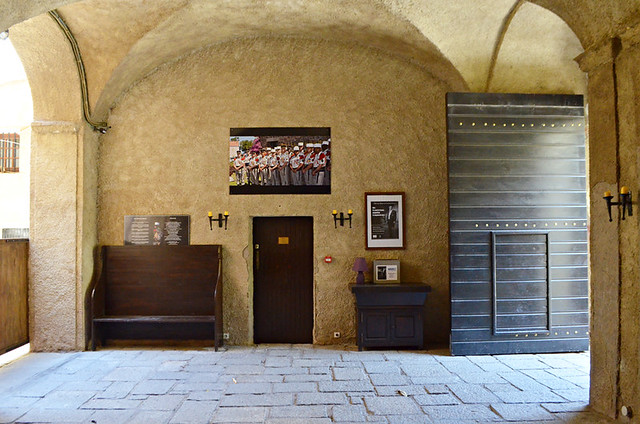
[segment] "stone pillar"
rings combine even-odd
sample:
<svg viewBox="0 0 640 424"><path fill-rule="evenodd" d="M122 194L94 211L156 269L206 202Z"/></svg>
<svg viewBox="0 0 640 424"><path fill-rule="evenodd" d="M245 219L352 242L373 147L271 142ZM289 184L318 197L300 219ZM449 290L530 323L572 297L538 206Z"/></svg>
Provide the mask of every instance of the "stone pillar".
<svg viewBox="0 0 640 424"><path fill-rule="evenodd" d="M589 241L590 245L591 349L591 375L590 402L594 410L615 417L619 352L619 248L617 211L613 211L614 222L609 223L603 195L606 190L617 193L617 110L615 90L615 72L612 48L609 44L596 51L586 52L579 60L581 68L588 73L588 179L590 198L590 226Z"/></svg>
<svg viewBox="0 0 640 424"><path fill-rule="evenodd" d="M620 252L620 283L621 287L620 304L620 366L618 410L623 406L631 406L634 413L633 422L640 422L640 264L639 260L640 248L640 210L634 211L634 216L619 223ZM619 125L619 184L631 188L637 210L640 190L639 168L640 164L640 108L637 103L640 96L640 75L637 68L640 63L640 25L627 30L621 37L620 50L616 60Z"/></svg>
<svg viewBox="0 0 640 424"><path fill-rule="evenodd" d="M638 139L640 118L635 101L640 94L637 89L640 78L636 71L640 58L640 52L633 42L613 38L606 43L586 51L578 60L583 71L588 72L589 140L590 240L591 322L591 404L594 410L615 418L623 405L631 406L635 412L640 412L640 371L639 367L640 343L638 332L640 325L638 254L640 250L640 234L637 214L622 221L618 207L612 210L613 222L609 222L603 196L604 191L609 190L614 194L614 200L618 200L621 186L629 186L637 200L640 188L638 174L640 155Z"/></svg>
<svg viewBox="0 0 640 424"><path fill-rule="evenodd" d="M34 122L32 126L30 262L30 337L32 351L45 351L74 350L82 347L83 341L78 341L77 316L78 291L77 278L78 273L77 254L79 240L78 201L78 152L79 138L76 124L65 122Z"/></svg>
<svg viewBox="0 0 640 424"><path fill-rule="evenodd" d="M82 120L82 99L76 61L68 41L60 29L50 17L44 14L11 27L11 40L20 57L29 81L33 102L35 122L32 126L30 241L30 335L32 349L37 351L82 350L85 345L85 292L92 276L96 235L97 157L98 135L92 132Z"/></svg>

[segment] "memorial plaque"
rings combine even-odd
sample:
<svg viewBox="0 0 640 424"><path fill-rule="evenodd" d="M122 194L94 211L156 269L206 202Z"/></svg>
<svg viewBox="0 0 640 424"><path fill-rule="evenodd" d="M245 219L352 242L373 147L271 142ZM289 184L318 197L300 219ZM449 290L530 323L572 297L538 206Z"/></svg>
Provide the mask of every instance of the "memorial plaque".
<svg viewBox="0 0 640 424"><path fill-rule="evenodd" d="M145 215L141 216L131 215L126 215L124 223L124 245L190 245L190 215Z"/></svg>

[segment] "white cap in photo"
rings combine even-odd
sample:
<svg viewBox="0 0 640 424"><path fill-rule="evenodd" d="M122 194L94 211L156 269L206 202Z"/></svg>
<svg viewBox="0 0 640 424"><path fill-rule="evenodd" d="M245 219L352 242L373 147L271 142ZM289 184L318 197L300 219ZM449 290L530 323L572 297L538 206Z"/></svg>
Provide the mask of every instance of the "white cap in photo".
<svg viewBox="0 0 640 424"><path fill-rule="evenodd" d="M314 147L314 144L312 143L307 143L306 146L307 148L312 147Z"/></svg>
<svg viewBox="0 0 640 424"><path fill-rule="evenodd" d="M312 147L317 148L321 148L321 144L317 143Z"/></svg>
<svg viewBox="0 0 640 424"><path fill-rule="evenodd" d="M298 146L294 146L293 150L295 151L299 151L299 147Z"/></svg>

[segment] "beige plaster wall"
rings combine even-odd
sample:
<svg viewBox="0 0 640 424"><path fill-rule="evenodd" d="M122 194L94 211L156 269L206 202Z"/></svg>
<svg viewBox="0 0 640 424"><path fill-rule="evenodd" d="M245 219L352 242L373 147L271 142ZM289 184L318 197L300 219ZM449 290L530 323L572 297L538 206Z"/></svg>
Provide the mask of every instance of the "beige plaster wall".
<svg viewBox="0 0 640 424"><path fill-rule="evenodd" d="M460 89L433 79L425 70L372 49L351 45L288 38L242 40L201 50L175 63L164 66L132 88L113 109L109 121L112 129L100 139L98 183L98 240L100 244L122 244L124 214L191 214L191 239L193 244L218 243L224 245L225 309L225 331L231 334L231 343L252 343L251 228L253 216L314 216L315 343L333 343L333 331L339 331L352 342L355 335L355 309L347 285L356 279L351 269L354 257L401 259L403 279L429 282L435 289L428 302L426 325L429 341L447 341L449 329L448 240L446 145L444 98L447 91ZM332 130L332 195L232 196L228 195L228 128L244 126L329 126ZM364 191L406 191L406 251L364 251ZM230 211L229 231L208 228L207 211ZM353 228L334 228L331 210L355 210ZM329 266L321 260L329 253L335 259Z"/></svg>

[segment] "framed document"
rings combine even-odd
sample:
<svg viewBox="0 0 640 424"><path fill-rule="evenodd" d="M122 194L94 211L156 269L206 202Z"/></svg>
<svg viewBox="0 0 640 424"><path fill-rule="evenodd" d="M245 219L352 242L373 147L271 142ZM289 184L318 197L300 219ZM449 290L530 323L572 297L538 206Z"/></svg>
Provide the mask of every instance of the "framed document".
<svg viewBox="0 0 640 424"><path fill-rule="evenodd" d="M366 249L405 249L404 232L404 192L377 193L367 192L365 196L366 240Z"/></svg>
<svg viewBox="0 0 640 424"><path fill-rule="evenodd" d="M124 220L124 245L190 245L190 215L125 215Z"/></svg>
<svg viewBox="0 0 640 424"><path fill-rule="evenodd" d="M400 260L374 260L373 267L373 277L374 283L400 283Z"/></svg>

